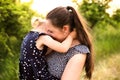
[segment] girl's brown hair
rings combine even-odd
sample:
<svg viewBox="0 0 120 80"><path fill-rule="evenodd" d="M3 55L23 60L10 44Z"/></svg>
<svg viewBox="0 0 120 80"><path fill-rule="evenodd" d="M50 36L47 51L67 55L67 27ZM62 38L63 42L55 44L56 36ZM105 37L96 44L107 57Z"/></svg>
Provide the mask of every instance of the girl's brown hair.
<svg viewBox="0 0 120 80"><path fill-rule="evenodd" d="M70 31L72 31L75 27L77 34L77 38L81 44L85 45L89 48L90 52L90 54L87 54L87 56L86 61L84 66L85 68L86 73L86 77L89 79L91 79L94 66L93 59L93 54L92 43L90 38L90 34L88 33L88 29L86 28L88 28L84 19L80 14L78 16L78 14L74 8L70 6L66 6L68 7L58 7L54 9L47 14L46 19L49 19L54 26L61 28L63 28L63 26L68 24L69 26L70 24Z"/></svg>

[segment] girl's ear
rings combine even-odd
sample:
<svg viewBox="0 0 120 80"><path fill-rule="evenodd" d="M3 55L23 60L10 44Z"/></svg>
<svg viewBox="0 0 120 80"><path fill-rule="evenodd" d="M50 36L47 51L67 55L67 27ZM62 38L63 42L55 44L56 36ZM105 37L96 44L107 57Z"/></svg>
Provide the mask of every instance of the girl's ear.
<svg viewBox="0 0 120 80"><path fill-rule="evenodd" d="M64 25L62 30L64 33L65 34L69 32L69 26L68 25Z"/></svg>

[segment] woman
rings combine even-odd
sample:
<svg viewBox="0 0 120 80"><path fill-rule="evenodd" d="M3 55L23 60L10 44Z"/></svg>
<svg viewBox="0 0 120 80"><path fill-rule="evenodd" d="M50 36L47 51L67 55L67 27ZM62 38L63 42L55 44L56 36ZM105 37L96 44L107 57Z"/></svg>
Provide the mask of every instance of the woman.
<svg viewBox="0 0 120 80"><path fill-rule="evenodd" d="M55 39L61 42L68 36L71 31L75 28L77 33L77 38L73 40L72 45L71 43L71 47L67 52L67 54L59 54L59 52L54 52L56 51L51 52L51 54L47 55L48 69L51 74L59 78L61 78L61 80L80 80L80 76L83 68L85 68L86 76L89 79L91 79L94 65L93 62L93 58L92 45L89 34L88 33L84 21L83 23L83 18L79 17L77 13L73 7L67 6L69 7L58 7L49 12L46 17L46 23L48 27L48 34L51 36ZM56 29L57 28L59 29Z"/></svg>

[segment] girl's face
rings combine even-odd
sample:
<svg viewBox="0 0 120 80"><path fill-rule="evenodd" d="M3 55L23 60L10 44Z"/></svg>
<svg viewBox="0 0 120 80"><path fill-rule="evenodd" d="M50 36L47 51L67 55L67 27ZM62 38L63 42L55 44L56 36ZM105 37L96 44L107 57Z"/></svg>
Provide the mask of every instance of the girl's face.
<svg viewBox="0 0 120 80"><path fill-rule="evenodd" d="M61 42L68 36L70 32L69 31L69 30L63 27L63 30L62 28L58 28L57 26L52 25L51 21L50 20L46 20L47 32L48 34L58 41Z"/></svg>

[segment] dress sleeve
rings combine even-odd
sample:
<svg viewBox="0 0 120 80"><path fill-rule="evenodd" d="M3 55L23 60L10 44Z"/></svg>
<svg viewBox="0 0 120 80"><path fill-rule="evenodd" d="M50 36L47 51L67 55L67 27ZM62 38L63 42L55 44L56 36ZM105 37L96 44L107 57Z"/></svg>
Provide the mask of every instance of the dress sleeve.
<svg viewBox="0 0 120 80"><path fill-rule="evenodd" d="M78 45L76 46L71 48L68 52L66 56L69 56L67 57L68 59L68 60L73 56L77 54L90 54L90 51L87 46L83 45Z"/></svg>

